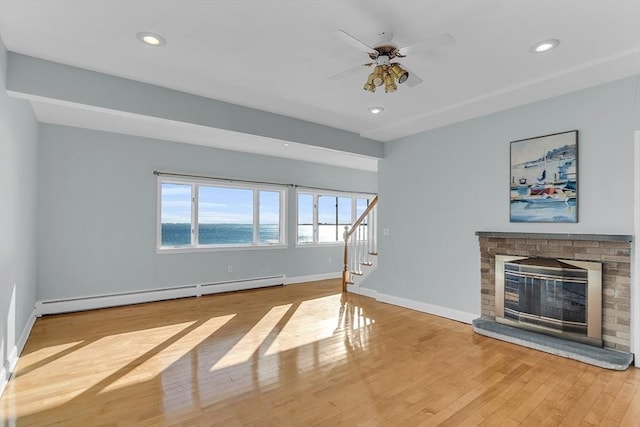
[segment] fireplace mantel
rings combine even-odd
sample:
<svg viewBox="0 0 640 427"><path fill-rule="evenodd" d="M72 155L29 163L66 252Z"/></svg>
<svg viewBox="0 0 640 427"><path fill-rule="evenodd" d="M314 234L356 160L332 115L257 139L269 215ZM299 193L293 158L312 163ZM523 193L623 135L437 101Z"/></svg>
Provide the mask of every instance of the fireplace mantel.
<svg viewBox="0 0 640 427"><path fill-rule="evenodd" d="M495 321L495 255L502 255L598 262L602 264L602 337L605 349L615 350L626 353L630 352L631 294L631 244L633 237L629 235L600 234L545 233L477 231L475 235L479 237L481 269L481 319Z"/></svg>
<svg viewBox="0 0 640 427"><path fill-rule="evenodd" d="M630 235L599 234L547 233L513 232L479 231L475 233L477 237L498 238L525 239L569 240L585 241L586 240L608 242L632 242L634 238Z"/></svg>

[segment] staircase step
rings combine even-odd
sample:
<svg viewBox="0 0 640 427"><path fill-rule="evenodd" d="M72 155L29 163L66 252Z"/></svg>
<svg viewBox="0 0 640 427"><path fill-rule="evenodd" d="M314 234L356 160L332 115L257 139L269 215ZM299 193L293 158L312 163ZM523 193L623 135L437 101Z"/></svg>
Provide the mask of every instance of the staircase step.
<svg viewBox="0 0 640 427"><path fill-rule="evenodd" d="M361 276L363 275L363 272L359 271L355 271L351 272L352 275L356 275Z"/></svg>
<svg viewBox="0 0 640 427"><path fill-rule="evenodd" d="M372 266L373 264L374 263L370 262L366 261L368 262L361 262L360 265L365 266Z"/></svg>
<svg viewBox="0 0 640 427"><path fill-rule="evenodd" d="M379 254L376 252L369 252L369 255L377 256Z"/></svg>

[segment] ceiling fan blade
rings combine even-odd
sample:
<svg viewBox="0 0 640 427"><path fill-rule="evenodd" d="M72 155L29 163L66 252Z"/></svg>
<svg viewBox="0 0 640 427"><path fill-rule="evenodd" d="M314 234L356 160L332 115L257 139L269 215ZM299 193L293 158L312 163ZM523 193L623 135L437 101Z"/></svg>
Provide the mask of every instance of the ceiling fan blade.
<svg viewBox="0 0 640 427"><path fill-rule="evenodd" d="M354 47L359 50L368 54L372 54L377 56L377 52L373 48L369 46L347 33L342 30L334 30L329 32L336 38Z"/></svg>
<svg viewBox="0 0 640 427"><path fill-rule="evenodd" d="M404 56L409 54L413 54L423 52L450 45L455 44L456 40L451 34L446 33L409 46L405 47L399 49L400 54Z"/></svg>
<svg viewBox="0 0 640 427"><path fill-rule="evenodd" d="M409 73L409 77L407 79L403 84L408 85L406 86L412 87L416 86L423 82L423 79L418 76L412 71L405 66L403 65L401 66Z"/></svg>
<svg viewBox="0 0 640 427"><path fill-rule="evenodd" d="M367 67L372 65L374 63L370 63L366 64L363 64L346 70L335 75L331 76L326 79L330 80L337 80L355 73L359 71L364 67Z"/></svg>

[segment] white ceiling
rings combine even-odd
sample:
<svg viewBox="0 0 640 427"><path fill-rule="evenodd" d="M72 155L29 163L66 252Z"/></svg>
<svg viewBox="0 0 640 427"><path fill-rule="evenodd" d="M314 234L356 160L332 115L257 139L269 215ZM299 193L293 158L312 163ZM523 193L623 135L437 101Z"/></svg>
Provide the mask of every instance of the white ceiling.
<svg viewBox="0 0 640 427"><path fill-rule="evenodd" d="M351 131L371 139L386 141L529 102L640 73L640 0L518 0L502 1L480 0L366 1L332 0L230 0L162 0L88 0L0 0L0 34L10 51L137 80ZM393 32L398 46L410 45L443 33L451 33L457 44L402 59L402 63L425 80L414 88L400 86L395 94L365 92L362 87L368 73L366 69L339 80L326 78L367 61L369 57L328 34L339 28L372 45L381 31ZM34 108L41 121L81 125L85 114L67 106L40 106ZM166 46L155 48L143 45L135 38L138 31L153 31L167 38ZM561 39L559 48L540 55L528 52L533 43L551 38ZM108 118L101 124L121 133L132 133ZM386 111L373 117L366 108L381 105Z"/></svg>

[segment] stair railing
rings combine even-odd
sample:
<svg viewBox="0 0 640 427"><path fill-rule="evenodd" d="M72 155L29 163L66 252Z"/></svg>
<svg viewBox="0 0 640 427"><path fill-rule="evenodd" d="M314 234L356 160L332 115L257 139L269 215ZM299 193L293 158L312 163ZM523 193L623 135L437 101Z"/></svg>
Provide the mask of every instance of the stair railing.
<svg viewBox="0 0 640 427"><path fill-rule="evenodd" d="M376 208L379 196L375 196L364 211L351 227L345 225L345 230L343 236L345 242L344 251L344 265L342 277L342 291L346 292L348 283L353 283L352 275L362 275L361 267L364 265L372 265L371 258L372 255L377 255L376 222Z"/></svg>

